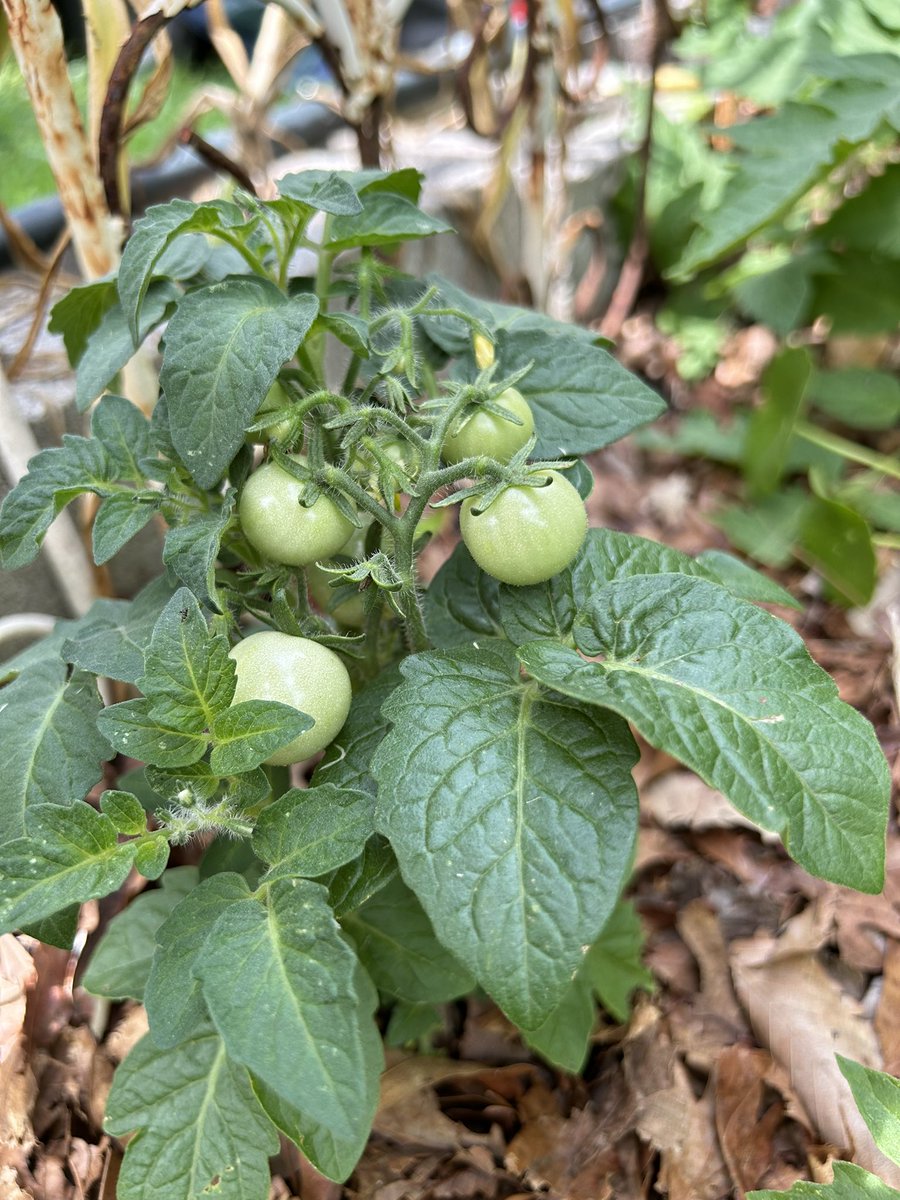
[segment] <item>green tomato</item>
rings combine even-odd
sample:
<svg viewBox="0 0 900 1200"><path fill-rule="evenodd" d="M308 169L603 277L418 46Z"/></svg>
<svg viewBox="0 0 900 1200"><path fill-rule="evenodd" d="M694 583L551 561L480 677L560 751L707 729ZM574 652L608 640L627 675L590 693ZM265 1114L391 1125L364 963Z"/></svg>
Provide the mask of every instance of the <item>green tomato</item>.
<svg viewBox="0 0 900 1200"><path fill-rule="evenodd" d="M477 564L490 575L505 583L522 586L535 584L551 578L574 560L584 540L587 529L587 514L579 493L561 474L552 471L543 473L548 482L540 487L509 486L484 511L478 508L478 498L469 498L462 503L460 525L462 539Z"/></svg>
<svg viewBox="0 0 900 1200"><path fill-rule="evenodd" d="M291 398L280 383L276 381L269 390L256 413L253 422L261 420L269 414L287 408L291 402ZM249 444L266 444L271 441L284 441L291 431L292 423L289 419L263 429L245 434L245 441Z"/></svg>
<svg viewBox="0 0 900 1200"><path fill-rule="evenodd" d="M523 424L517 424L499 417L484 408L474 412L455 433L447 434L442 447L442 456L446 462L452 464L469 457L486 455L506 463L527 443L534 433L534 419L529 404L516 388L508 388L496 398L495 403L519 419Z"/></svg>
<svg viewBox="0 0 900 1200"><path fill-rule="evenodd" d="M250 476L241 493L238 510L243 532L252 546L269 560L292 566L305 566L318 560L329 558L340 550L354 531L354 527L329 498L322 494L310 508L304 508L299 502L305 484L274 463L266 463Z"/></svg>
<svg viewBox="0 0 900 1200"><path fill-rule="evenodd" d="M348 716L352 698L351 681L343 662L333 651L311 640L271 631L251 635L237 644L229 653L235 664L237 682L232 704L255 700L276 701L303 712L315 720L314 726L274 753L267 761L271 765L282 766L305 760L330 744L341 730Z"/></svg>

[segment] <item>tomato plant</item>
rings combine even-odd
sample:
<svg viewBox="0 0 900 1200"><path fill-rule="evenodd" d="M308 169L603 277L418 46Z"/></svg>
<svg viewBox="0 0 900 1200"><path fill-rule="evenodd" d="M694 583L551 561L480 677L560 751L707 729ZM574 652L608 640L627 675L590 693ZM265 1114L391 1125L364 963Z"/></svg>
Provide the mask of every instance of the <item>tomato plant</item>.
<svg viewBox="0 0 900 1200"><path fill-rule="evenodd" d="M155 885L131 900L102 935L94 962L129 946L114 984L89 964L84 983L102 995L143 999L150 1031L118 1068L105 1119L112 1137L130 1135L117 1184L120 1200L152 1194L265 1200L280 1132L334 1181L350 1175L370 1133L382 1062L380 1030L481 988L549 1062L578 1071L589 1052L595 999L625 1020L628 997L607 978L608 947L630 945L629 987L643 985L638 918L623 896L639 827L633 731L690 767L758 825L776 832L800 865L828 880L874 892L882 886L889 774L871 725L844 703L795 632L756 602L795 603L782 588L728 555L689 556L627 533L587 528L581 496L591 473L577 461L660 415L664 400L618 363L589 331L471 296L438 276L415 281L378 250L448 230L417 207L420 175L406 171L288 175L274 200L170 201L136 222L117 276L78 286L53 311L93 404L90 434L41 452L0 508L0 562L11 570L33 559L54 516L78 494L94 494L93 555L103 563L153 519L166 531L159 578L131 601L99 599L89 611L1 668L0 738L7 766L0 784L0 926L70 948L79 904L117 892L134 870ZM165 321L159 399L151 420L109 391L124 329L136 343ZM463 539L426 588L417 566L424 543L460 503ZM290 393L284 436L247 443L266 424L276 382ZM318 256L314 281L290 278L298 247ZM313 565L328 579L333 602L321 600ZM341 618L348 601L362 602L353 621ZM168 866L173 844L190 864Z"/></svg>

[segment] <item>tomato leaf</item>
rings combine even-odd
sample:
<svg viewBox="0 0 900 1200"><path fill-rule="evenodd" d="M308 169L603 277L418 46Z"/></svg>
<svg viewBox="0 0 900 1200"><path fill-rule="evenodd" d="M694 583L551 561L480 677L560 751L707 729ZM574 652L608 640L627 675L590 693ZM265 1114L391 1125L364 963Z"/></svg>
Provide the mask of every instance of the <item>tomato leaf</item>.
<svg viewBox="0 0 900 1200"><path fill-rule="evenodd" d="M334 214L354 215L362 212L362 206L353 185L338 173L321 170L306 170L301 172L288 174L279 179L277 186L280 196L296 201L309 212L318 211Z"/></svg>
<svg viewBox="0 0 900 1200"><path fill-rule="evenodd" d="M566 695L613 710L630 720L650 743L682 761L756 823L779 834L795 861L822 878L874 893L883 886L885 828L889 788L888 771L872 727L860 714L839 700L833 680L810 659L802 639L789 626L704 580L664 575L621 580L600 587L585 617L574 627L579 650L602 661L586 661L570 648L545 639L520 646L519 657L529 674Z"/></svg>
<svg viewBox="0 0 900 1200"><path fill-rule="evenodd" d="M410 656L401 666L405 681L383 707L394 726L376 754L372 769L379 783L378 827L391 841L406 883L416 892L442 943L472 972L514 1022L526 1029L537 1029L560 1001L585 952L609 916L630 863L637 818L636 793L629 772L637 753L625 723L544 693L521 680L512 647L497 644ZM502 939L495 934L502 913Z"/></svg>
<svg viewBox="0 0 900 1200"><path fill-rule="evenodd" d="M431 922L415 896L396 875L384 888L343 921L343 926L352 939L360 959L379 991L412 1003L427 1002L445 1002L470 992L476 984L474 978L436 938Z"/></svg>
<svg viewBox="0 0 900 1200"><path fill-rule="evenodd" d="M265 881L298 876L316 878L357 858L374 832L374 801L372 795L362 790L343 789L326 783L307 789L292 789L264 810L257 821L252 840L254 853L270 866Z"/></svg>
<svg viewBox="0 0 900 1200"><path fill-rule="evenodd" d="M292 706L274 701L251 700L236 704L217 714L213 719L210 731L214 745L210 758L211 769L217 774L223 776L251 771L269 758L273 753L313 727L313 718Z"/></svg>
<svg viewBox="0 0 900 1200"><path fill-rule="evenodd" d="M100 600L95 603L77 632L72 630L62 646L62 655L65 660L99 676L135 684L144 672L144 655L161 612L173 594L173 587L164 576L151 582L131 601Z"/></svg>
<svg viewBox="0 0 900 1200"><path fill-rule="evenodd" d="M361 997L356 983L357 959L342 937L328 905L324 888L307 880L278 880L268 888L266 908L254 898L229 906L217 921L195 966L211 1016L234 1060L243 1064L267 1087L316 1127L325 1125L333 1137L347 1145L349 1162L340 1174L348 1173L365 1144L378 1097L378 1074L370 1068L380 1055L378 1034L372 1019L376 996ZM258 1021L258 1012L266 1011L267 1021ZM332 1164L316 1163L320 1170Z"/></svg>
<svg viewBox="0 0 900 1200"><path fill-rule="evenodd" d="M203 757L207 747L207 739L204 733L185 732L180 727L163 722L152 714L149 701L144 697L106 707L97 717L97 725L101 733L119 752L145 763L161 767L177 767L191 765Z"/></svg>
<svg viewBox="0 0 900 1200"><path fill-rule="evenodd" d="M115 494L104 500L94 519L91 535L92 541L92 555L96 565L104 564L145 527L159 509L159 497L151 493L144 493L139 499L134 492Z"/></svg>
<svg viewBox="0 0 900 1200"><path fill-rule="evenodd" d="M70 675L58 655L27 667L13 682L0 689L0 743L3 747L4 766L0 776L0 827L6 840L24 833L26 813L33 805L55 804L67 807L82 799L102 775L101 763L114 756L110 746L97 730L96 719L103 707L94 678L78 670Z"/></svg>
<svg viewBox="0 0 900 1200"><path fill-rule="evenodd" d="M228 641L223 635L211 635L196 599L187 588L180 588L172 597L158 619L145 656L145 671L138 684L148 701L150 714L164 724L188 734L198 734L211 727L219 715L227 709L235 690L234 666L228 655Z"/></svg>
<svg viewBox="0 0 900 1200"><path fill-rule="evenodd" d="M235 230L246 223L246 217L238 206L230 202L219 200L200 205L177 198L165 204L151 206L136 224L124 250L117 277L119 297L133 338L138 341L141 309L160 257L175 238L186 233L205 233L225 229Z"/></svg>
<svg viewBox="0 0 900 1200"><path fill-rule="evenodd" d="M850 1087L860 1113L873 1136L875 1143L881 1152L896 1163L900 1164L900 1080L891 1075L867 1068L838 1054L837 1059L840 1070Z"/></svg>
<svg viewBox="0 0 900 1200"><path fill-rule="evenodd" d="M252 421L283 364L295 354L318 313L318 299L305 293L288 299L271 281L255 277L230 278L186 294L168 324L160 380L168 402L170 431L175 448L197 483L207 489L216 484L242 445L246 426Z"/></svg>
<svg viewBox="0 0 900 1200"><path fill-rule="evenodd" d="M164 1196L169 1200L195 1200L212 1192L223 1200L258 1200L266 1195L270 1182L268 1158L278 1150L278 1135L254 1096L247 1072L229 1059L220 1036L206 1026L170 1049L161 1052L148 1036L141 1040L118 1068L108 1100L105 1126L115 1137L138 1131L128 1144L116 1184L119 1200L141 1200L149 1196Z"/></svg>
<svg viewBox="0 0 900 1200"><path fill-rule="evenodd" d="M145 339L149 332L163 321L168 311L177 301L183 293L172 283L166 280L152 283L147 292L141 315L141 326L137 338L133 338L126 314L120 304L114 304L105 311L96 328L90 333L78 361L76 372L76 407L83 412L100 396L134 355L138 345Z"/></svg>
<svg viewBox="0 0 900 1200"><path fill-rule="evenodd" d="M156 946L145 982L144 999L154 1043L164 1049L174 1046L192 1033L207 1016L200 983L192 970L218 919L229 905L246 900L250 894L248 884L241 874L224 871L205 879L179 900L156 929Z"/></svg>
<svg viewBox="0 0 900 1200"><path fill-rule="evenodd" d="M163 562L195 595L199 601L215 611L221 611L215 583L215 571L222 538L231 520L234 508L234 495L229 492L220 508L208 515L194 517L187 523L167 531L163 552Z"/></svg>
<svg viewBox="0 0 900 1200"><path fill-rule="evenodd" d="M442 220L422 211L411 201L396 193L368 190L361 195L362 212L356 215L336 215L331 219L326 246L332 252L360 246L377 246L418 239L445 232L452 232L452 227Z"/></svg>
<svg viewBox="0 0 900 1200"><path fill-rule="evenodd" d="M665 400L616 361L610 353L563 325L558 332L514 328L497 332L496 350L499 375L509 375L533 362L530 371L515 385L532 407L538 440L534 453L540 459L579 455L605 447L665 412Z"/></svg>
<svg viewBox="0 0 900 1200"><path fill-rule="evenodd" d="M789 1191L760 1190L746 1193L747 1200L900 1200L900 1192L889 1186L864 1169L851 1163L838 1161L833 1164L834 1178L832 1183L796 1182Z"/></svg>
<svg viewBox="0 0 900 1200"><path fill-rule="evenodd" d="M88 967L80 981L82 986L91 993L111 999L131 999L142 1000L150 971L157 931L175 907L197 885L198 868L189 866L170 869L163 874L161 887L144 891L131 902L127 908L113 917L89 961Z"/></svg>
<svg viewBox="0 0 900 1200"><path fill-rule="evenodd" d="M499 612L499 582L476 565L465 545L461 541L433 579L425 597L425 615L430 638L437 647L445 648L503 635Z"/></svg>
<svg viewBox="0 0 900 1200"><path fill-rule="evenodd" d="M542 584L526 588L502 586L500 590L500 621L507 636L516 644L544 637L566 640L579 616L589 608L598 589L606 583L639 575L677 574L706 579L720 584L742 599L795 605L793 598L778 585L732 556L713 551L705 552L695 558L651 540L607 529L590 529L578 557L569 568Z"/></svg>
<svg viewBox="0 0 900 1200"><path fill-rule="evenodd" d="M81 800L68 807L42 804L29 809L26 825L26 835L4 845L0 862L0 930L6 932L51 916L67 906L109 894L121 884L131 867L137 843L118 843L116 828L110 819Z"/></svg>

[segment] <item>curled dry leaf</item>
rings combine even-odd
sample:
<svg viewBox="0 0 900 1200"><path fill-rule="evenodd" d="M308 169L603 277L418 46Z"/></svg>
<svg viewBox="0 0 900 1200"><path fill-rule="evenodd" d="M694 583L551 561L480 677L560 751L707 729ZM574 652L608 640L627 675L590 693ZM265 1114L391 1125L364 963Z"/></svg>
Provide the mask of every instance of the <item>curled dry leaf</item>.
<svg viewBox="0 0 900 1200"><path fill-rule="evenodd" d="M17 1042L25 1017L27 991L36 979L36 970L31 956L12 934L5 934L0 939L0 1064L8 1058Z"/></svg>
<svg viewBox="0 0 900 1200"><path fill-rule="evenodd" d="M881 994L874 1020L875 1029L879 1039L882 1053L884 1070L893 1075L900 1075L900 943L894 941L889 944L885 955Z"/></svg>
<svg viewBox="0 0 900 1200"><path fill-rule="evenodd" d="M782 939L761 935L731 944L731 966L737 994L747 1012L757 1039L788 1072L792 1084L820 1136L848 1153L856 1163L881 1176L894 1187L900 1184L900 1168L879 1152L856 1106L836 1063L836 1052L872 1068L880 1068L881 1058L872 1024L863 1017L859 1003L846 994L825 968L815 952L806 948L817 932L817 918L807 916L808 910L789 925Z"/></svg>

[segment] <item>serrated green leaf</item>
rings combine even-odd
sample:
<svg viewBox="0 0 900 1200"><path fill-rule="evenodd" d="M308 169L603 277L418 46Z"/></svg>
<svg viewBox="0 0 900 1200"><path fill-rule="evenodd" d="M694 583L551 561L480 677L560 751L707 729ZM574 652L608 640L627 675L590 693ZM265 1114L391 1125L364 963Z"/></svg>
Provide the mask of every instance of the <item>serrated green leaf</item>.
<svg viewBox="0 0 900 1200"><path fill-rule="evenodd" d="M263 811L257 822L251 842L255 855L271 866L266 879L302 876L313 878L323 875L357 858L374 832L374 799L368 792L341 788L326 783L307 789L291 789Z"/></svg>
<svg viewBox="0 0 900 1200"><path fill-rule="evenodd" d="M195 597L187 588L180 588L172 597L157 621L145 658L145 673L137 683L147 699L149 713L163 725L179 729L182 733L195 735L211 728L218 716L227 710L235 689L235 674L227 640L222 634L212 635ZM155 765L181 765L159 763Z"/></svg>
<svg viewBox="0 0 900 1200"><path fill-rule="evenodd" d="M48 326L49 332L62 335L70 365L75 367L83 352L88 339L100 323L105 312L116 303L117 298L115 278L105 278L73 287L52 307Z"/></svg>
<svg viewBox="0 0 900 1200"><path fill-rule="evenodd" d="M309 330L318 311L317 297L306 294L288 298L273 283L257 277L230 278L189 293L180 303L167 328L160 380L167 398L171 436L176 450L200 487L213 488L243 444L245 432L275 380L280 367L292 357Z"/></svg>
<svg viewBox="0 0 900 1200"><path fill-rule="evenodd" d="M85 619L85 625L63 643L62 654L64 659L98 676L135 683L144 672L144 652L149 645L154 627L175 589L164 576L145 586L132 601L97 600Z"/></svg>
<svg viewBox="0 0 900 1200"><path fill-rule="evenodd" d="M334 743L328 748L321 762L316 768L312 781L314 786L329 783L343 789L360 789L375 795L376 785L370 773L371 761L375 750L389 727L389 722L381 714L382 705L400 681L399 671L395 668L381 671L378 677L359 691L353 698L348 719Z"/></svg>
<svg viewBox="0 0 900 1200"><path fill-rule="evenodd" d="M214 773L223 776L240 774L251 771L265 761L278 749L314 726L314 719L292 706L272 701L257 700L244 702L225 709L214 717L210 731L214 745L210 759L210 765Z"/></svg>
<svg viewBox="0 0 900 1200"><path fill-rule="evenodd" d="M101 763L113 757L111 748L98 732L96 722L103 705L94 679L78 670L69 677L65 664L57 656L28 665L13 682L0 689L0 743L3 747L4 768L0 775L0 827L3 838L15 838L24 831L26 811L36 804L69 805L82 799L102 775Z"/></svg>
<svg viewBox="0 0 900 1200"><path fill-rule="evenodd" d="M37 805L29 810L26 835L5 845L0 860L0 927L5 932L53 915L69 905L107 895L121 884L131 867L136 850L136 843L118 843L115 826L108 818L81 800L66 808L51 804Z"/></svg>
<svg viewBox="0 0 900 1200"><path fill-rule="evenodd" d="M136 836L146 832L146 812L137 797L126 791L118 790L105 790L100 797L100 809L113 823L119 833L132 836Z"/></svg>
<svg viewBox="0 0 900 1200"><path fill-rule="evenodd" d="M189 1036L207 1016L200 983L192 971L218 919L229 905L246 900L250 894L248 884L242 875L229 871L223 871L203 880L173 907L156 929L155 948L151 948L152 961L146 981L143 997L149 1018L151 1037L156 1045L167 1050Z"/></svg>
<svg viewBox="0 0 900 1200"><path fill-rule="evenodd" d="M175 238L183 234L209 232L224 228L235 229L246 222L244 215L237 205L221 200L200 205L178 198L165 204L151 206L137 223L125 247L119 269L117 282L119 297L133 337L138 338L141 307L160 257Z"/></svg>
<svg viewBox="0 0 900 1200"><path fill-rule="evenodd" d="M92 555L96 565L104 564L145 527L159 509L159 499L151 494L138 498L134 492L116 494L105 499L95 517L92 528Z"/></svg>
<svg viewBox="0 0 900 1200"><path fill-rule="evenodd" d="M116 490L114 465L98 440L65 434L62 446L41 451L29 461L27 473L5 498L0 509L0 565L9 570L24 566L35 558L49 526L62 509L83 492L93 492L102 496Z"/></svg>
<svg viewBox="0 0 900 1200"><path fill-rule="evenodd" d="M522 681L512 646L499 643L410 656L402 665L404 681L383 708L395 725L380 747L371 766L380 786L376 826L390 839L406 883L417 893L442 943L469 969L514 1022L526 1029L538 1028L560 1001L583 955L609 916L628 868L637 822L636 794L629 772L637 752L624 722L550 695Z"/></svg>
<svg viewBox="0 0 900 1200"><path fill-rule="evenodd" d="M152 881L160 878L168 866L170 850L168 842L164 832L159 832L152 838L141 842L137 847L134 858L134 867L145 878Z"/></svg>
<svg viewBox="0 0 900 1200"><path fill-rule="evenodd" d="M425 595L425 617L430 639L438 648L449 648L456 645L475 642L479 639L503 636L499 611L499 582L478 567L461 541L435 576Z"/></svg>
<svg viewBox="0 0 900 1200"><path fill-rule="evenodd" d="M832 1183L822 1184L803 1181L796 1182L788 1192L767 1190L747 1192L747 1200L898 1200L900 1193L862 1168L850 1163L834 1162L834 1179Z"/></svg>
<svg viewBox="0 0 900 1200"><path fill-rule="evenodd" d="M191 765L203 757L207 747L207 738L205 734L185 732L178 728L163 724L151 714L149 703L145 697L109 706L98 714L97 725L102 735L120 752L139 761L161 767L179 767Z"/></svg>
<svg viewBox="0 0 900 1200"><path fill-rule="evenodd" d="M378 1096L378 1078L370 1066L380 1055L377 1032L373 1021L374 997L361 998L356 984L357 959L342 937L328 905L324 888L307 880L280 880L269 887L267 907L252 899L230 906L217 921L195 966L209 1011L226 1044L229 1055L317 1127L325 1126L333 1137L351 1146L358 1157L367 1139ZM259 1012L266 1012L267 1021L258 1021ZM271 1037L272 1028L279 1030L279 1038Z"/></svg>
<svg viewBox="0 0 900 1200"><path fill-rule="evenodd" d="M537 438L535 457L544 458L583 454L609 445L665 412L665 400L621 365L605 350L590 343L579 333L562 327L560 332L514 328L496 331L496 351L499 376L510 374L534 362L530 371L515 385L533 409Z"/></svg>
<svg viewBox="0 0 900 1200"><path fill-rule="evenodd" d="M220 508L208 515L194 517L186 524L170 529L166 535L163 551L163 562L195 595L199 601L215 611L221 611L215 584L215 569L222 537L227 529L234 510L234 495L229 492Z"/></svg>
<svg viewBox="0 0 900 1200"><path fill-rule="evenodd" d="M354 188L348 180L338 173L321 170L307 170L297 173L286 174L279 179L277 184L279 195L301 202L307 208L332 214L353 215L362 212L362 206Z"/></svg>
<svg viewBox="0 0 900 1200"><path fill-rule="evenodd" d="M76 407L83 412L106 390L134 355L137 347L152 330L164 320L167 311L181 296L180 290L169 280L155 282L149 287L141 312L141 327L136 341L132 336L126 314L120 304L114 304L105 311L98 325L90 334L79 358L76 373Z"/></svg>
<svg viewBox="0 0 900 1200"><path fill-rule="evenodd" d="M247 1072L230 1061L218 1034L206 1027L170 1049L162 1052L147 1036L136 1045L117 1070L107 1104L105 1126L115 1137L138 1131L128 1144L116 1183L118 1200L202 1200L213 1193L225 1200L267 1200L270 1184L268 1157L278 1150L277 1134L255 1098Z"/></svg>
<svg viewBox="0 0 900 1200"><path fill-rule="evenodd" d="M665 575L616 581L599 588L588 617L574 627L580 651L602 661L586 661L570 648L547 640L520 646L520 661L531 675L566 695L622 713L654 745L682 761L756 823L779 834L797 863L823 878L868 891L879 891L883 883L885 826L889 785L887 766L870 724L857 712L839 700L834 682L810 658L802 640L791 627L704 580Z"/></svg>
<svg viewBox="0 0 900 1200"><path fill-rule="evenodd" d="M195 866L176 867L162 874L162 887L144 890L124 910L113 917L89 961L87 969L79 982L90 993L112 999L142 999L151 967L157 931L177 904L198 884L198 871Z"/></svg>
<svg viewBox="0 0 900 1200"><path fill-rule="evenodd" d="M378 246L418 239L445 232L452 232L452 227L440 219L424 212L408 199L396 193L370 190L361 194L362 212L356 215L337 215L331 218L326 245L331 252L362 246Z"/></svg>
<svg viewBox="0 0 900 1200"><path fill-rule="evenodd" d="M900 1166L900 1080L891 1075L867 1068L838 1054L837 1061L842 1074L849 1084L859 1111L869 1129L879 1150Z"/></svg>
<svg viewBox="0 0 900 1200"><path fill-rule="evenodd" d="M351 938L362 963L379 991L411 1003L448 1001L471 991L475 985L474 976L453 957L437 940L431 923L415 894L396 876L374 896L343 921L343 926Z"/></svg>

